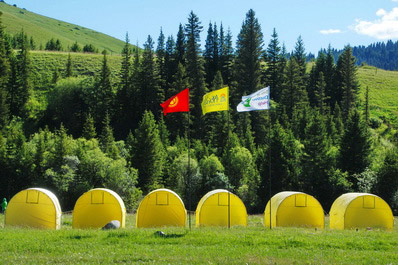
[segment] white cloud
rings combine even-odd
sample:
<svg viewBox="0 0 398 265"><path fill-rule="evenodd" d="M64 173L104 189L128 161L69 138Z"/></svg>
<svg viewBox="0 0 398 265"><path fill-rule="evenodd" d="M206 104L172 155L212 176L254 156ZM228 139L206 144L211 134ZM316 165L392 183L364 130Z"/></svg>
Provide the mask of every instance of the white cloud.
<svg viewBox="0 0 398 265"><path fill-rule="evenodd" d="M381 40L392 39L398 39L398 8L394 8L389 12L385 10L381 9L377 10L376 15L381 18L373 21L368 21L357 19L356 23L353 27L355 31L359 34L365 35L376 38ZM393 0L397 2L398 0Z"/></svg>
<svg viewBox="0 0 398 265"><path fill-rule="evenodd" d="M392 2L398 2L398 0L392 0Z"/></svg>
<svg viewBox="0 0 398 265"><path fill-rule="evenodd" d="M320 33L324 35L332 34L336 34L341 33L341 30L337 29L329 29L327 30L320 30Z"/></svg>

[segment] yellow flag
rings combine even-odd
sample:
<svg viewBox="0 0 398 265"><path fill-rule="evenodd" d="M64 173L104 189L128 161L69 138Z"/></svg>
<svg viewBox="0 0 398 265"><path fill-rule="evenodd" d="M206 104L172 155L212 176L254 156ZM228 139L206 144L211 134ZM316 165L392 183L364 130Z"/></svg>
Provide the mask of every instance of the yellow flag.
<svg viewBox="0 0 398 265"><path fill-rule="evenodd" d="M203 96L203 100L201 105L202 107L202 111L203 115L204 115L209 112L221 111L230 109L229 108L229 92L228 87L224 87L224 88L210 92L206 94Z"/></svg>

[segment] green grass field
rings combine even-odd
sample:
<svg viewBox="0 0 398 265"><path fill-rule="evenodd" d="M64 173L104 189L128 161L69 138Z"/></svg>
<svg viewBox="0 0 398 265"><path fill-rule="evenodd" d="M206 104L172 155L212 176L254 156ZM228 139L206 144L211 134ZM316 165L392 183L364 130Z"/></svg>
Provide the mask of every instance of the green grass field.
<svg viewBox="0 0 398 265"><path fill-rule="evenodd" d="M0 264L130 264L141 263L164 264L398 264L398 236L397 217L395 221L394 231L367 230L356 230L336 231L327 229L321 230L298 228L278 228L271 230L263 227L261 215L249 216L249 227L219 228L195 228L191 230L178 228L165 228L161 229L168 236L160 237L154 234L160 229L138 229L134 227L135 215L127 215L127 228L113 231L89 230L72 230L71 225L71 215L63 215L63 229L56 231L46 231L34 229L10 228L3 228L4 216L0 215L0 222Z"/></svg>
<svg viewBox="0 0 398 265"><path fill-rule="evenodd" d="M6 28L6 32L10 33L14 35L18 33L23 29L26 34L35 40L37 47L41 45L45 47L46 43L52 38L60 40L64 49L71 46L76 40L82 48L85 44L92 44L101 51L105 49L114 53L120 53L124 45L123 41L102 33L80 26L47 17L16 7L0 2L0 11L3 12L2 20L3 24Z"/></svg>
<svg viewBox="0 0 398 265"><path fill-rule="evenodd" d="M385 121L389 121L394 127L398 127L398 71L388 71L369 66L364 66L359 68L358 77L361 88L360 96L363 101L365 97L366 86L369 88L369 103L371 116L377 117Z"/></svg>

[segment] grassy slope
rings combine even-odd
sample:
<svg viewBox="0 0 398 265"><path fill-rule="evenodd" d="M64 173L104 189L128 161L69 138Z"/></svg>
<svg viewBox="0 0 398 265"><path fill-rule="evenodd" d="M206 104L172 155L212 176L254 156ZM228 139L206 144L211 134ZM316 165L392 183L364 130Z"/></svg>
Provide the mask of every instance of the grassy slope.
<svg viewBox="0 0 398 265"><path fill-rule="evenodd" d="M28 36L32 36L38 46L42 45L45 46L46 42L52 38L60 40L64 48L65 49L76 41L82 46L86 44L92 44L101 51L104 49L114 53L120 53L125 42L109 36L83 27L43 16L4 3L0 3L0 11L3 12L2 20L3 24L6 28L6 32L13 34L19 33L23 29Z"/></svg>
<svg viewBox="0 0 398 265"><path fill-rule="evenodd" d="M392 123L394 127L398 127L398 71L388 71L369 66L366 66L359 68L358 76L361 87L360 97L364 100L366 87L369 87L369 100L371 116L375 116Z"/></svg>
<svg viewBox="0 0 398 265"><path fill-rule="evenodd" d="M48 83L52 78L54 71L57 70L62 77L65 74L68 57L68 53L64 52L32 51L30 54L31 57L34 79L37 85ZM70 53L71 56L73 75L98 76L101 70L103 58L103 55L97 54L74 53ZM117 55L108 55L107 58L108 65L111 70L111 74L113 81L117 81L117 76L120 70L121 64L121 56Z"/></svg>
<svg viewBox="0 0 398 265"><path fill-rule="evenodd" d="M58 231L46 231L31 229L7 228L0 228L0 254L3 264L109 264L132 263L178 264L293 264L395 264L398 260L398 230L396 226L394 231L363 230L333 231L328 229L320 230L297 228L278 228L270 231L262 226L262 216L249 216L249 227L245 228L238 227L230 229L222 228L193 228L191 233L184 229L172 228L161 228L170 238L155 237L154 232L160 229L135 229L133 226L135 215L128 215L127 228L116 231L78 230L72 230L70 226L71 218L68 214L63 219L63 228ZM0 227L3 223L3 215L0 215Z"/></svg>

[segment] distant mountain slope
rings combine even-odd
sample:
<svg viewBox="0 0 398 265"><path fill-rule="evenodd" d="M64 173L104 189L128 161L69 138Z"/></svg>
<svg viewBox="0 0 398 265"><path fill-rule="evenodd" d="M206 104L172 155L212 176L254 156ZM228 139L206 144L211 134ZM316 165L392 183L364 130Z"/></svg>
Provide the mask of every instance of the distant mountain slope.
<svg viewBox="0 0 398 265"><path fill-rule="evenodd" d="M2 19L3 24L6 28L6 32L14 35L23 29L28 36L32 36L37 46L44 46L52 38L60 40L64 48L70 46L77 41L82 46L88 44L92 44L101 51L105 49L112 53L120 53L124 44L124 42L113 37L76 25L39 15L29 11L0 2L0 10L3 14Z"/></svg>
<svg viewBox="0 0 398 265"><path fill-rule="evenodd" d="M369 104L371 117L376 117L391 124L396 128L398 127L398 71L388 71L369 66L364 66L359 68L358 73L358 77L361 88L360 95L362 100L365 100L365 95L366 87L369 87Z"/></svg>
<svg viewBox="0 0 398 265"><path fill-rule="evenodd" d="M379 42L371 44L367 46L360 45L352 47L353 53L357 60L356 63L359 65L363 64L367 64L379 68L386 70L392 70L390 71L398 70L398 41L394 42L391 39L386 42ZM331 50L336 62L339 56L344 50L331 49ZM320 52L327 53L327 49L321 49Z"/></svg>

